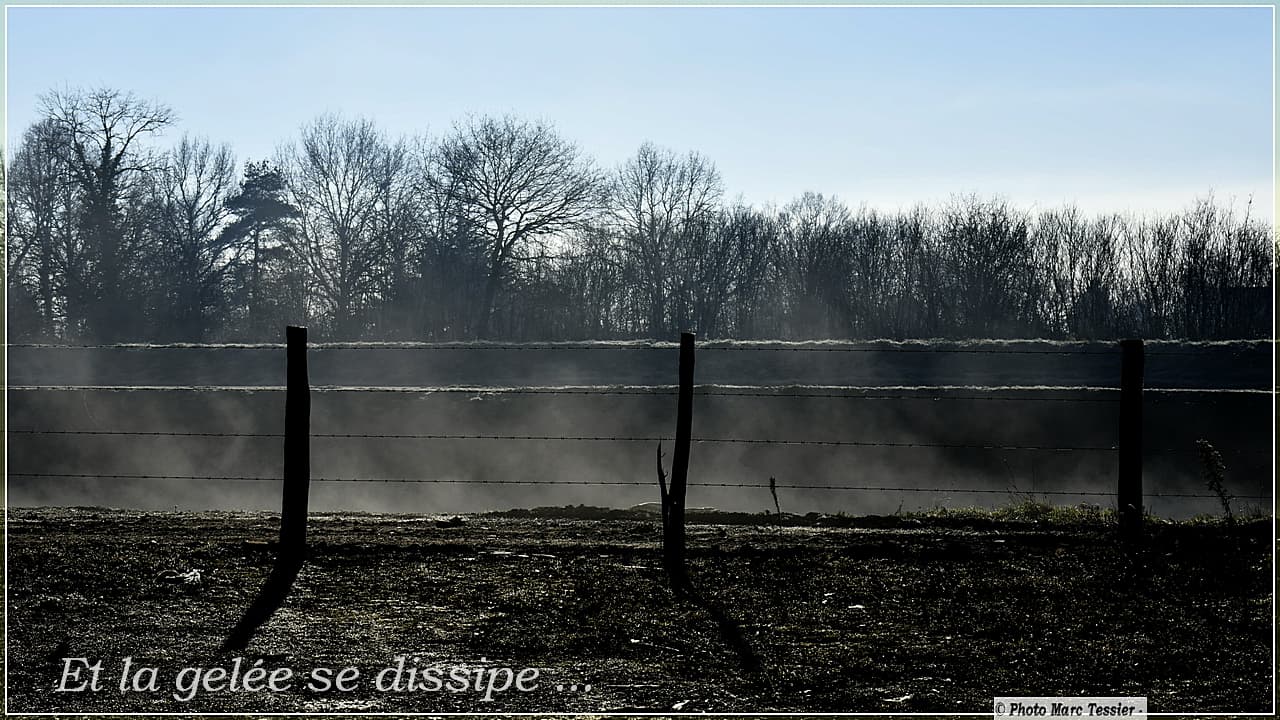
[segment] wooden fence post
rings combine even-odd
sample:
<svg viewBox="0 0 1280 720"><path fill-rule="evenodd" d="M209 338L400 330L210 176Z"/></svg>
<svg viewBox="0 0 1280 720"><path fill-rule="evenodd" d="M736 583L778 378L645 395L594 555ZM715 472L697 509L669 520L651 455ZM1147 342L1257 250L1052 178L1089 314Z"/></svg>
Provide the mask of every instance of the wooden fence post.
<svg viewBox="0 0 1280 720"><path fill-rule="evenodd" d="M1142 471L1143 439L1142 403L1144 363L1144 343L1142 339L1121 340L1122 359L1121 368L1121 394L1119 420L1119 467L1117 495L1121 529L1125 534L1135 535L1141 532L1143 521Z"/></svg>
<svg viewBox="0 0 1280 720"><path fill-rule="evenodd" d="M288 326L286 330L286 358L287 362L283 483L279 550L275 565L262 589L224 641L222 651L245 649L258 628L267 621L282 604L288 594L305 559L309 480L309 419L310 407L307 365L307 328Z"/></svg>
<svg viewBox="0 0 1280 720"><path fill-rule="evenodd" d="M667 492L667 506L665 517L663 545L665 562L669 576L677 587L688 586L688 578L685 566L685 502L690 454L693 394L694 358L694 333L682 333L679 358L679 389L675 446L673 454L671 482Z"/></svg>
<svg viewBox="0 0 1280 720"><path fill-rule="evenodd" d="M305 553L310 469L309 464L309 420L310 406L307 364L307 328L290 326L286 328L287 350L287 376L285 420L283 487L281 514L280 557L282 562L300 563Z"/></svg>

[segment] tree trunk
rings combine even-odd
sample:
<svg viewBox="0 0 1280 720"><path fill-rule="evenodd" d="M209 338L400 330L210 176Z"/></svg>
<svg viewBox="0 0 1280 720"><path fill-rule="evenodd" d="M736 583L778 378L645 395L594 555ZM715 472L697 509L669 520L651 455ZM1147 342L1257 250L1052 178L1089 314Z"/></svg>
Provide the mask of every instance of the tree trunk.
<svg viewBox="0 0 1280 720"><path fill-rule="evenodd" d="M477 324L476 337L479 341L489 339L492 312L496 297L499 281L496 271L491 271L487 277L480 315Z"/></svg>
<svg viewBox="0 0 1280 720"><path fill-rule="evenodd" d="M53 337L54 313L53 302L53 256L51 242L46 230L40 239L39 287L41 310L41 324L40 331L43 339L49 339Z"/></svg>
<svg viewBox="0 0 1280 720"><path fill-rule="evenodd" d="M253 244L253 257L251 267L250 296L248 306L248 325L251 333L257 340L257 332L260 328L261 324L259 301L260 295L260 229L255 226L251 233Z"/></svg>
<svg viewBox="0 0 1280 720"><path fill-rule="evenodd" d="M502 267L507 239L503 222L499 219L497 224L496 241L493 250L490 254L490 266L487 275L485 289L476 330L476 339L481 340L489 339L493 308L496 299L496 295L501 279Z"/></svg>

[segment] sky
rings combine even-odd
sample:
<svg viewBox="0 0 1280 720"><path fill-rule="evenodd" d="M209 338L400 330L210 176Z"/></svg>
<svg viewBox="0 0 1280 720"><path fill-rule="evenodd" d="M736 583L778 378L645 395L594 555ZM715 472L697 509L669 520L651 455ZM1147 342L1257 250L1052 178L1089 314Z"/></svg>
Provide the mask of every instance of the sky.
<svg viewBox="0 0 1280 720"><path fill-rule="evenodd" d="M622 163L644 142L707 155L720 170L728 196L758 205L783 204L808 190L890 211L964 194L1003 197L1030 210L1074 203L1089 212L1162 212L1186 208L1207 194L1242 209L1252 196L1254 217L1274 218L1273 8L687 8L129 8L7 7L6 12L6 152L40 113L40 95L54 89L112 87L170 105L180 120L153 144L165 148L186 133L228 143L241 161L272 157L303 125L325 111L372 119L392 136L439 136L470 114L504 114L548 120L607 169Z"/></svg>

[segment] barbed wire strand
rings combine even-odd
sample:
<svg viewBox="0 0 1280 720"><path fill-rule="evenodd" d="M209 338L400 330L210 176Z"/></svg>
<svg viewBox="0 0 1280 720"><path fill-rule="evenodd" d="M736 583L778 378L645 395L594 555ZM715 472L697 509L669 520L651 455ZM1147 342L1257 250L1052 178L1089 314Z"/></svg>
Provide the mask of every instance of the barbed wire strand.
<svg viewBox="0 0 1280 720"><path fill-rule="evenodd" d="M697 346L697 351L792 352L821 353L952 353L1055 355L1117 355L1119 347L1103 349L1061 348L954 347L906 346L887 347L867 346L794 346L762 345L709 345ZM679 349L678 343L636 344L455 344L425 345L392 343L380 344L313 343L307 346L310 351L503 351L675 351ZM8 348L59 350L115 350L130 351L163 350L249 351L282 350L288 346L279 343L247 344L129 344L53 345L29 343L11 343Z"/></svg>
<svg viewBox="0 0 1280 720"><path fill-rule="evenodd" d="M787 484L709 482L705 483L690 483L690 487L709 487L765 489L769 488L844 491L909 492L983 494L1024 494L1035 495L1112 497L1114 492L1082 490L1045 490L1023 493L1002 489L845 485ZM390 477L386 478L336 477L311 477L312 482L424 483L431 484L610 486L652 486L652 481L534 480L491 480L475 479ZM105 479L244 481L253 482L267 482L280 481L279 477L245 476L56 473L33 473L11 472L10 476L40 478ZM1160 493L1147 496L1151 498L1192 498L1217 499L1218 495L1186 493ZM1267 495L1236 495L1235 499L1271 499Z"/></svg>
<svg viewBox="0 0 1280 720"><path fill-rule="evenodd" d="M860 393L856 388L844 393L832 392L788 392L780 388L776 390L737 391L694 386L694 398L709 397L726 397L792 399L811 399L933 401L947 400L1017 402L1066 402L1115 404L1118 400L1119 388L1095 388L1085 392L1116 394L1116 397L1099 398L1067 397L1003 397L988 395L954 395L944 394L947 388L903 388L902 393L935 393L931 394L910 394ZM438 388L313 386L313 390L332 391L465 394L479 396L492 395L501 396L506 395L629 396L677 397L679 393L676 387L659 387L655 389L520 388L446 387ZM1074 392L1066 389L1046 388L1042 389L1017 389L1013 392Z"/></svg>
<svg viewBox="0 0 1280 720"><path fill-rule="evenodd" d="M1106 387L1091 387L1083 389L1060 387L1012 387L998 391L1021 393L1066 392L1105 393L1113 397L1054 397L975 395L950 395L948 386L927 386L905 387L900 392L913 394L858 394L857 388L845 393L828 392L792 393L771 390L744 392L709 389L695 385L694 397L729 397L795 399L821 398L849 400L920 401L984 401L1036 403L1049 402L1116 404L1119 399L1120 388ZM314 392L395 393L428 395L437 394L463 394L477 396L528 395L631 396L676 397L679 391L658 385L655 390L636 388L617 389L513 387L482 387L360 386L314 385L308 389ZM9 391L171 391L194 392L286 392L286 387L280 385L210 386L68 385L9 385ZM1154 402L1179 401L1175 398L1164 398L1165 394L1196 392L1216 394L1272 394L1273 390L1262 388L1229 388L1207 389L1147 387L1146 391Z"/></svg>
<svg viewBox="0 0 1280 720"><path fill-rule="evenodd" d="M752 444L814 446L835 446L1009 450L1048 451L1113 451L1115 447L1105 446L1064 447L1033 445L1014 445L861 441L695 437L690 440L697 443ZM339 433L310 433L310 438L347 439L445 440L542 441L603 442L674 442L671 437L643 436L584 436L447 434ZM285 434L273 433L197 433L105 430L85 431L35 431L17 430L12 432L20 434L89 435L115 436L120 435L190 437L246 437L283 438Z"/></svg>
<svg viewBox="0 0 1280 720"><path fill-rule="evenodd" d="M1120 353L1119 346L1063 347L1032 348L1020 347L938 347L922 342L887 345L870 344L854 345L792 345L744 344L724 345L712 340L696 348L701 351L857 353L953 353L1048 355L1091 355L1112 356ZM477 343L455 342L436 344L404 342L369 342L365 343L321 342L308 344L308 349L318 351L335 350L494 351L672 351L680 348L677 342L609 341L599 343ZM38 343L7 343L8 348L60 350L246 350L257 351L286 349L285 343L179 343L157 344L132 343L69 345ZM1253 350L1249 348L1207 346L1193 349L1162 350L1157 346L1145 349L1148 356L1204 356L1215 351L1225 351L1235 355Z"/></svg>
<svg viewBox="0 0 1280 720"><path fill-rule="evenodd" d="M693 437L691 443L805 446L918 448L963 449L1002 451L1074 452L1079 451L1108 452L1119 450L1116 446L1060 446L997 444L941 443L748 438ZM672 437L642 436L584 436L444 434L340 433L310 433L309 438L326 439L450 440L609 442L675 442ZM19 429L7 431L12 434L70 436L113 436L280 439L286 436L282 433L238 433L108 430L60 430ZM1199 452L1195 447L1147 449L1147 454L1178 454ZM1227 454L1270 454L1269 450L1227 450Z"/></svg>

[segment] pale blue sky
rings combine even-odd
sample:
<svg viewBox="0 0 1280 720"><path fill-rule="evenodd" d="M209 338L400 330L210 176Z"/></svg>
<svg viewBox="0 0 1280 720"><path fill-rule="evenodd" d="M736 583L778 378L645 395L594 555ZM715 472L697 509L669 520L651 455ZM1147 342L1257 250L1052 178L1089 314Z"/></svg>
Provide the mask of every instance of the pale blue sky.
<svg viewBox="0 0 1280 720"><path fill-rule="evenodd" d="M181 122L156 142L168 145L185 131L230 143L241 161L269 156L305 122L326 110L370 117L392 134L441 133L466 113L511 113L548 119L607 167L615 166L647 139L678 150L697 149L717 163L729 192L755 204L782 203L809 189L888 209L945 199L952 193L1000 194L1024 206L1078 202L1085 210L1161 210L1184 207L1211 190L1222 200L1254 198L1256 214L1273 217L1273 9L1268 8L38 8L7 8L7 148L36 117L39 95L52 88L109 85L170 104Z"/></svg>

